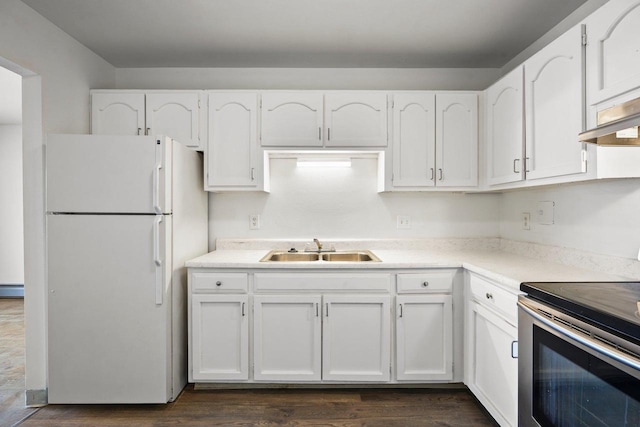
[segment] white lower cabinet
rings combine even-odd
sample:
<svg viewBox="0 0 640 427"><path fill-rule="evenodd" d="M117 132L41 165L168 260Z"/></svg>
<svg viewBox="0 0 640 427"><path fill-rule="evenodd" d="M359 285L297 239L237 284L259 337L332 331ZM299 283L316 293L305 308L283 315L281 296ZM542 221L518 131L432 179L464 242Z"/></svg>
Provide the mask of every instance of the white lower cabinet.
<svg viewBox="0 0 640 427"><path fill-rule="evenodd" d="M249 342L248 295L227 295L193 294L191 298L191 348L192 380L197 381L224 380L245 380L249 379L248 346Z"/></svg>
<svg viewBox="0 0 640 427"><path fill-rule="evenodd" d="M397 297L396 322L396 336L397 380L451 380L453 376L453 338L452 295L404 295Z"/></svg>
<svg viewBox="0 0 640 427"><path fill-rule="evenodd" d="M254 357L254 379L261 381L321 381L321 322L320 311L321 297L317 295L299 295L295 296L275 295L254 295L254 333L253 351Z"/></svg>
<svg viewBox="0 0 640 427"><path fill-rule="evenodd" d="M385 382L390 380L390 297L386 295L328 295L323 297L324 311L323 338L323 379L333 381L368 381Z"/></svg>
<svg viewBox="0 0 640 427"><path fill-rule="evenodd" d="M390 317L389 296L351 295L255 295L254 303L254 379L258 381L317 381L321 380L336 381L390 381Z"/></svg>
<svg viewBox="0 0 640 427"><path fill-rule="evenodd" d="M470 281L470 292L467 309L465 358L466 362L465 383L500 426L517 427L518 413L517 386L518 378L517 343L518 337L516 311L517 296L481 278L472 275Z"/></svg>
<svg viewBox="0 0 640 427"><path fill-rule="evenodd" d="M397 272L366 270L347 272L337 270L321 271L244 271L219 269L189 268L189 381L194 382L303 383L345 384L354 383L459 382L463 377L460 369L456 375L454 368L454 348L462 350L462 310L459 321L454 321L453 311L456 298L462 298L462 289L454 290L455 277L461 276L458 269L440 269Z"/></svg>

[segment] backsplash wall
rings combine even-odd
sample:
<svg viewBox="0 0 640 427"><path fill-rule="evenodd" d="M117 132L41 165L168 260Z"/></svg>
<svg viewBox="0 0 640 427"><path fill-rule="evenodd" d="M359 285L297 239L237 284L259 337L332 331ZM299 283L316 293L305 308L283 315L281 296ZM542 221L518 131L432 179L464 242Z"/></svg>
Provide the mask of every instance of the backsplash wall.
<svg viewBox="0 0 640 427"><path fill-rule="evenodd" d="M209 230L210 248L213 249L217 238L278 238L321 239L448 237L496 237L499 233L499 194L413 193L376 193L377 159L352 159L352 168L316 169L303 169L296 167L296 159L271 159L271 193L211 193L209 199ZM397 229L397 215L410 216L410 229ZM249 229L249 216L253 214L260 214L261 228L256 230Z"/></svg>
<svg viewBox="0 0 640 427"><path fill-rule="evenodd" d="M640 225L638 218L640 203L640 178L580 183L548 188L504 193L501 197L501 206L500 237L507 239L573 248L595 253L633 259L637 258L640 245ZM552 225L542 225L537 213L539 201L554 201L554 220ZM521 217L523 212L529 212L531 216L531 230L523 230Z"/></svg>

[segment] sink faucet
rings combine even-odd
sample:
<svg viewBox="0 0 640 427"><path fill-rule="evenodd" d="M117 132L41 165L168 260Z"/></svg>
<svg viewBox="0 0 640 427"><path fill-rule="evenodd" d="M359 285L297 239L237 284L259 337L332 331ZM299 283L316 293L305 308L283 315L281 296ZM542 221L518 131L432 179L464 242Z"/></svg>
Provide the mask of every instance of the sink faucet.
<svg viewBox="0 0 640 427"><path fill-rule="evenodd" d="M314 238L313 241L316 245L319 253L320 252L322 251L322 246L323 246L317 238Z"/></svg>

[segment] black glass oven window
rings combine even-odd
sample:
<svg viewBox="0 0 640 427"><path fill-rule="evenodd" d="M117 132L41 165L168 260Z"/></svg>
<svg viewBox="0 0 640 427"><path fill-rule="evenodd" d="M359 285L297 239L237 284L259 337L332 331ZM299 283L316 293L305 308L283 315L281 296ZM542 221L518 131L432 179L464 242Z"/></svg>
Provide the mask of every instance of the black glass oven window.
<svg viewBox="0 0 640 427"><path fill-rule="evenodd" d="M620 370L538 327L534 325L533 384L532 403L534 419L542 426L566 427L581 426L598 427L602 426L615 427L640 427L640 380Z"/></svg>

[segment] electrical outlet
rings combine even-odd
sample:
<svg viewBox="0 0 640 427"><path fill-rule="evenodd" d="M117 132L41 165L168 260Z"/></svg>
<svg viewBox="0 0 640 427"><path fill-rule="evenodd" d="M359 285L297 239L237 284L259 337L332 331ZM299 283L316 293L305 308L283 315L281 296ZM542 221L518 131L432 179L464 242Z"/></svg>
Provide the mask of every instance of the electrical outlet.
<svg viewBox="0 0 640 427"><path fill-rule="evenodd" d="M530 230L530 213L528 212L523 212L521 217L522 223L522 229L525 230Z"/></svg>
<svg viewBox="0 0 640 427"><path fill-rule="evenodd" d="M554 218L554 211L555 203L552 201L539 201L538 204L537 219L537 223L543 225L553 225L555 221Z"/></svg>
<svg viewBox="0 0 640 427"><path fill-rule="evenodd" d="M249 215L249 228L253 230L258 229L260 229L260 215L256 214L253 214Z"/></svg>
<svg viewBox="0 0 640 427"><path fill-rule="evenodd" d="M407 229L411 228L411 220L410 216L402 215L398 215L397 218L397 228L400 229Z"/></svg>

